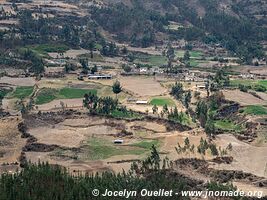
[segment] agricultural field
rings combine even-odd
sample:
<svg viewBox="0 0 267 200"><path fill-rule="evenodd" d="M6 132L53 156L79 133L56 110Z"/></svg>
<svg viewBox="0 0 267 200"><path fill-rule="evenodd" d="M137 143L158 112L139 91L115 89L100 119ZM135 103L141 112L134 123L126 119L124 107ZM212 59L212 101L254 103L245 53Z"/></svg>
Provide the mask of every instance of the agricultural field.
<svg viewBox="0 0 267 200"><path fill-rule="evenodd" d="M230 83L231 86L239 86L241 83L241 85L250 86L253 88L258 85L262 86L266 88L267 88L267 80L254 80L248 79L250 80L242 79L234 79L236 80L231 80Z"/></svg>
<svg viewBox="0 0 267 200"><path fill-rule="evenodd" d="M175 104L175 103L171 98L159 97L154 97L156 98L152 98L150 102L151 105L162 106L166 105L169 106L174 106Z"/></svg>
<svg viewBox="0 0 267 200"><path fill-rule="evenodd" d="M134 63L137 63L148 64L152 66L162 66L166 64L167 64L167 60L166 57L159 55L140 54L136 54L135 56Z"/></svg>
<svg viewBox="0 0 267 200"><path fill-rule="evenodd" d="M71 199L74 195L82 200L93 199L90 186L101 185L101 189L117 189L117 186L132 190L146 187L152 190L174 187L189 191L226 190L262 191L267 197L267 72L266 51L267 25L263 15L266 9L266 3L262 0L252 3L248 1L169 1L164 0L144 1L101 0L91 1L78 0L74 1L4 1L0 3L0 199L40 199L40 195L45 194L42 199ZM128 199L142 199L138 196ZM31 174L38 178L33 180ZM41 162L47 164L37 165Z"/></svg>
<svg viewBox="0 0 267 200"><path fill-rule="evenodd" d="M230 121L224 120L220 120L222 121L216 121L215 123L215 127L218 129L225 131L231 131L238 132L242 131L243 127L241 125L237 125L234 123Z"/></svg>
<svg viewBox="0 0 267 200"><path fill-rule="evenodd" d="M18 86L20 87L16 87L16 88L9 96L9 98L12 98L23 99L28 97L33 93L34 87L30 86Z"/></svg>
<svg viewBox="0 0 267 200"><path fill-rule="evenodd" d="M267 108L262 106L256 105L253 105L245 107L242 111L246 114L253 115L267 115Z"/></svg>
<svg viewBox="0 0 267 200"><path fill-rule="evenodd" d="M47 56L49 52L50 53L55 52L59 53L63 53L67 51L68 49L69 51L69 47L65 46L66 45L54 44L44 44L46 45L30 46L25 48L28 48L41 55L43 55Z"/></svg>

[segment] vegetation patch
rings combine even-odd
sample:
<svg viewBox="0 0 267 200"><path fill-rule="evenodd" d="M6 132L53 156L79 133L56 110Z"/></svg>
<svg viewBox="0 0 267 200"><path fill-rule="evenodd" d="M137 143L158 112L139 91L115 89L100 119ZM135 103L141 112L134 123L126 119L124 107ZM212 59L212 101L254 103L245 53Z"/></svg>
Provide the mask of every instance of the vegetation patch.
<svg viewBox="0 0 267 200"><path fill-rule="evenodd" d="M145 63L157 66L161 66L167 64L167 58L165 56L159 55L155 55L143 54L139 53L135 55L135 57L134 62L137 63Z"/></svg>
<svg viewBox="0 0 267 200"><path fill-rule="evenodd" d="M252 115L267 115L267 109L264 107L260 105L251 105L249 106L248 106L242 110L245 114Z"/></svg>
<svg viewBox="0 0 267 200"><path fill-rule="evenodd" d="M95 53L93 53L93 57L92 59L90 53L85 53L87 54L82 54L78 56L79 58L83 59L87 59L93 62L103 62L104 61L103 57L99 54Z"/></svg>
<svg viewBox="0 0 267 200"><path fill-rule="evenodd" d="M155 142L154 141L150 141L142 143L138 143L131 145L127 146L123 145L117 145L113 143L113 142L106 139L99 138L93 137L88 142L88 149L87 153L86 158L90 160L97 160L106 159L113 156L120 155L140 155L150 150L150 149Z"/></svg>
<svg viewBox="0 0 267 200"><path fill-rule="evenodd" d="M67 51L68 49L69 51L69 47L65 45L61 44L42 44L40 45L34 46L30 46L29 48L34 51L40 54L45 55L48 53L56 52L59 53L63 53Z"/></svg>
<svg viewBox="0 0 267 200"><path fill-rule="evenodd" d="M116 118L120 118L133 119L141 118L143 116L137 113L126 110L127 111L123 110L115 109L117 110L113 110L111 113L111 116Z"/></svg>
<svg viewBox="0 0 267 200"><path fill-rule="evenodd" d="M56 89L48 88L44 88L40 90L37 94L35 102L38 105L48 103L54 100L54 98L55 100L57 95L57 91Z"/></svg>
<svg viewBox="0 0 267 200"><path fill-rule="evenodd" d="M64 88L60 89L60 90L58 94L59 95L58 98L67 99L79 98L83 98L85 94L91 93L96 95L97 94L97 90L95 89L85 89L69 88Z"/></svg>
<svg viewBox="0 0 267 200"><path fill-rule="evenodd" d="M242 131L242 126L238 125L237 126L234 122L227 120L218 120L216 121L215 122L215 128L222 130L229 131L236 131L238 132Z"/></svg>
<svg viewBox="0 0 267 200"><path fill-rule="evenodd" d="M189 51L190 57L191 58L195 58L200 59L202 57L203 53L199 51ZM185 53L185 51L181 50L175 52L176 57L181 58L183 58Z"/></svg>
<svg viewBox="0 0 267 200"><path fill-rule="evenodd" d="M153 145L156 147L159 147L160 145L160 141L158 140L145 140L140 142L139 142L132 145L133 146L143 148L149 150L150 150Z"/></svg>
<svg viewBox="0 0 267 200"><path fill-rule="evenodd" d="M150 102L151 105L162 106L166 105L170 106L174 106L175 104L175 103L171 98L157 97L158 98L153 98Z"/></svg>
<svg viewBox="0 0 267 200"><path fill-rule="evenodd" d="M96 94L98 90L94 89L86 89L68 88L63 88L59 90L50 88L42 88L38 93L36 98L35 103L39 105L42 104L48 103L56 99L68 99L79 98L83 98L85 94L90 93Z"/></svg>
<svg viewBox="0 0 267 200"><path fill-rule="evenodd" d="M0 89L0 102L10 91L5 89Z"/></svg>
<svg viewBox="0 0 267 200"><path fill-rule="evenodd" d="M34 87L32 86L20 86L18 87L17 87L13 93L11 93L10 97L13 98L23 99L30 96L33 92Z"/></svg>

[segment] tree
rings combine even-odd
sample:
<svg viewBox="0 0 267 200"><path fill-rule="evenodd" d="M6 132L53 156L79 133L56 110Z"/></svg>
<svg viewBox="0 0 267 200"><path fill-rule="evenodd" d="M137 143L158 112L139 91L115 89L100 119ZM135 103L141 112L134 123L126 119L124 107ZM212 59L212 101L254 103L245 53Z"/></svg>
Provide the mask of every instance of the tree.
<svg viewBox="0 0 267 200"><path fill-rule="evenodd" d="M164 114L168 114L169 112L169 110L167 104L164 105L162 110Z"/></svg>
<svg viewBox="0 0 267 200"><path fill-rule="evenodd" d="M167 72L168 74L170 69L171 71L172 65L173 60L174 62L175 55L174 50L170 43L169 42L167 49L166 56L168 60L167 68Z"/></svg>
<svg viewBox="0 0 267 200"><path fill-rule="evenodd" d="M131 72L132 69L131 68L128 64L123 64L122 66L123 70L127 73Z"/></svg>
<svg viewBox="0 0 267 200"><path fill-rule="evenodd" d="M158 110L158 108L155 104L152 108L153 114L157 114Z"/></svg>
<svg viewBox="0 0 267 200"><path fill-rule="evenodd" d="M206 127L205 126L208 116L208 108L207 104L203 101L199 101L197 104L196 110L196 114L199 120L202 127Z"/></svg>
<svg viewBox="0 0 267 200"><path fill-rule="evenodd" d="M208 119L205 125L205 132L210 136L214 135L215 133L215 127L214 122L210 119Z"/></svg>
<svg viewBox="0 0 267 200"><path fill-rule="evenodd" d="M117 93L118 95L122 90L122 88L119 81L117 80L116 80L113 85L112 88L114 94L115 92L116 95L116 99L117 97Z"/></svg>
<svg viewBox="0 0 267 200"><path fill-rule="evenodd" d="M188 109L191 102L191 100L192 96L191 91L189 91L185 93L184 103L186 108Z"/></svg>
<svg viewBox="0 0 267 200"><path fill-rule="evenodd" d="M94 55L93 56L93 52L95 45L94 41L90 41L88 44L88 48L90 51L90 55L91 59L92 59Z"/></svg>
<svg viewBox="0 0 267 200"><path fill-rule="evenodd" d="M209 144L209 147L211 151L211 154L214 156L218 156L219 154L219 153L215 144Z"/></svg>
<svg viewBox="0 0 267 200"><path fill-rule="evenodd" d="M188 50L184 53L183 61L184 60L185 61L189 61L190 59L190 54Z"/></svg>
<svg viewBox="0 0 267 200"><path fill-rule="evenodd" d="M95 74L97 71L97 66L95 64L91 69L91 74Z"/></svg>
<svg viewBox="0 0 267 200"><path fill-rule="evenodd" d="M172 86L170 94L173 96L178 100L180 100L182 97L184 92L182 83L180 83L176 82L175 85Z"/></svg>

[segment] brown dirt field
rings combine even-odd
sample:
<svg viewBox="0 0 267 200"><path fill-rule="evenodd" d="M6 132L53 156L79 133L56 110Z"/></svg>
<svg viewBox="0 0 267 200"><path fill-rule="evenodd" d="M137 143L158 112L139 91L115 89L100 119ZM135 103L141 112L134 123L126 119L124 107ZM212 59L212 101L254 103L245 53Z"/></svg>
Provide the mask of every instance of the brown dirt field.
<svg viewBox="0 0 267 200"><path fill-rule="evenodd" d="M86 145L88 140L91 137L99 137L111 141L116 138L121 129L126 129L135 134L132 136L123 137L124 142L123 146L128 149L135 148L127 145L142 141L137 132L140 129L144 130L144 137L148 139L163 138L164 136L160 134L156 134L156 132L166 132L165 126L156 123L139 121L127 123L123 120L105 119L97 117L87 117L89 118L68 119L56 125L50 125L48 124L44 126L35 128L30 128L29 132L36 138L38 143L42 143L50 145L57 145L65 147L74 147L79 148L84 145ZM57 163L72 169L87 171L98 171L104 169L112 170L117 172L121 172L123 167L125 169L130 169L131 162L119 163L112 163L106 164L109 162L114 162L122 160L137 159L144 158L146 155L124 155L112 156L106 159L97 161L97 162L102 164L92 166L93 162L87 159L87 155L79 154L78 161L70 158L52 157L48 153L38 152L26 152L27 159L35 162L39 160L44 161L48 161L51 163ZM75 162L75 165L72 163Z"/></svg>
<svg viewBox="0 0 267 200"><path fill-rule="evenodd" d="M120 77L120 79L119 79L121 83L123 88L132 92L137 96L142 97L149 97L154 96L161 95L166 92L167 92L166 89L161 86L157 81L152 78L154 77L152 77L133 76L129 77Z"/></svg>
<svg viewBox="0 0 267 200"><path fill-rule="evenodd" d="M22 147L25 145L25 139L22 139L17 129L18 124L21 120L19 118L15 117L9 117L4 119L0 119L0 154L1 152L0 159L0 164L7 163L13 163L18 162L18 159L20 155ZM6 168L8 171L12 171L17 169L17 166L5 168L7 167L0 165L0 172L4 172Z"/></svg>
<svg viewBox="0 0 267 200"><path fill-rule="evenodd" d="M201 130L196 130L194 131L199 133L195 135L192 135L192 131L186 132L180 133L182 132L171 132L166 135L165 134L164 142L160 149L163 152L168 154L166 156L171 160L176 160L180 158L198 158L202 159L204 157L203 156L196 152L196 148L199 144L201 137L204 139L207 139L206 134ZM187 152L179 154L176 152L175 147L179 146L178 145L178 143L182 146L184 146L184 141L188 136L191 145L194 144L195 148L195 153L191 153ZM213 157L209 154L205 155L207 156L204 156L205 159L209 159Z"/></svg>
<svg viewBox="0 0 267 200"><path fill-rule="evenodd" d="M242 92L239 90L224 90L223 93L226 99L237 102L241 105L243 106L252 105L262 105L266 104L266 102L260 99L255 97L252 95L248 93Z"/></svg>
<svg viewBox="0 0 267 200"><path fill-rule="evenodd" d="M241 170L245 172L251 173L261 177L267 177L267 169L266 171L267 163L267 147L256 147L238 140L232 135L228 134L218 135L216 142L218 145L223 147L224 149L230 143L232 144L233 148L232 152L230 152L230 155L233 156L234 160L232 163L227 165L224 164L213 166L217 169Z"/></svg>
<svg viewBox="0 0 267 200"><path fill-rule="evenodd" d="M69 107L76 108L82 108L83 104L83 98L80 98L76 99L63 99L53 100L53 101L46 104L38 105L38 109L37 110L43 111L57 109L62 109L60 102L63 102L66 108L71 108Z"/></svg>
<svg viewBox="0 0 267 200"><path fill-rule="evenodd" d="M96 119L94 121L88 120L84 120L82 121L86 124L81 124L78 121L78 125L76 124L77 120L72 121L69 119L67 124L63 123L59 123L54 127L40 127L29 130L31 134L38 139L38 142L48 144L53 144L61 146L72 147L79 147L82 142L82 141L87 140L85 139L94 135L100 135L115 134L118 132L116 129L109 126L103 125L104 121Z"/></svg>
<svg viewBox="0 0 267 200"><path fill-rule="evenodd" d="M0 79L0 83L2 83L18 86L32 86L36 83L35 82L34 78L30 77L26 78L15 78L5 77L1 77Z"/></svg>
<svg viewBox="0 0 267 200"><path fill-rule="evenodd" d="M81 49L79 50L71 49L69 50L64 53L63 52L63 57L68 57L73 59L78 58L76 57L82 54L90 53L90 51L89 50ZM62 57L59 53L48 53L49 56L53 58Z"/></svg>

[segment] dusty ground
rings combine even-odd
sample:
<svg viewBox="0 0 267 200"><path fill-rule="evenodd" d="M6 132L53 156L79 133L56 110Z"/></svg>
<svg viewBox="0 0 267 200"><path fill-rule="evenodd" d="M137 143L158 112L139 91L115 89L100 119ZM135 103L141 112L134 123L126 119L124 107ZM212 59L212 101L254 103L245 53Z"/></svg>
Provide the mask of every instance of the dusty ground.
<svg viewBox="0 0 267 200"><path fill-rule="evenodd" d="M70 50L69 50L64 53L63 52L63 57L68 57L72 59L76 59L77 57L78 56L82 54L90 53L90 51L88 50L83 49L77 50L72 49ZM62 56L58 53L48 53L49 56L53 58L61 58Z"/></svg>
<svg viewBox="0 0 267 200"><path fill-rule="evenodd" d="M5 170L15 172L19 165L13 164L17 162L20 155L22 147L25 145L25 139L22 139L19 132L18 131L17 127L19 122L21 121L20 118L14 117L9 117L4 119L0 119L0 164L1 162L0 168L0 172L7 171ZM5 165L6 163L10 164L6 167Z"/></svg>
<svg viewBox="0 0 267 200"><path fill-rule="evenodd" d="M45 126L39 126L31 128L29 131L38 141L40 143L51 145L57 145L70 148L79 148L93 137L99 137L111 141L117 138L116 134L119 132L118 128L108 125L110 123L116 123L116 126L124 127L127 131L132 131L135 135L127 137L123 137L125 148L133 148L135 147L128 146L145 138L148 139L159 139L163 138L162 133L166 132L165 126L155 123L138 121L129 123L125 123L125 121L111 120L107 120L96 117L87 117L89 118L69 119L55 125L48 124ZM44 161L48 161L55 164L55 163L60 164L74 170L90 171L92 172L107 169L115 171L121 171L123 167L126 170L130 168L130 162L120 164L108 163L122 160L137 159L144 158L145 155L121 155L117 156L115 155L103 160L92 161L87 159L85 154L81 153L78 160L72 159L66 159L59 157L54 157L50 154L46 152L27 152L26 155L28 160L35 162L39 160ZM142 128L142 134L140 131Z"/></svg>
<svg viewBox="0 0 267 200"><path fill-rule="evenodd" d="M223 93L226 99L237 102L241 105L243 106L250 105L265 105L267 102L267 101L260 99L248 93L242 92L239 90L224 90Z"/></svg>
<svg viewBox="0 0 267 200"><path fill-rule="evenodd" d="M65 106L65 108L73 108L82 109L83 105L83 98L79 98L75 99L62 99L54 100L51 102L45 104L39 105L38 104L38 109L35 110L37 110L44 111L53 110L57 109L55 110L63 109L61 105L61 102L63 102Z"/></svg>
<svg viewBox="0 0 267 200"><path fill-rule="evenodd" d="M216 143L221 146L225 148L227 144L227 143L231 142L233 149L231 153L231 154L234 158L234 162L229 165L224 165L224 164L216 166L215 167L215 168L220 169L224 169L226 168L230 170L233 169L237 170L241 170L245 172L251 173L261 177L266 177L267 179L267 147L261 146L256 147L238 140L232 135L227 134L223 134L218 136Z"/></svg>
<svg viewBox="0 0 267 200"><path fill-rule="evenodd" d="M13 85L16 86L32 86L36 83L35 82L34 78L31 77L27 78L15 78L5 77L1 77L0 79L0 83Z"/></svg>
<svg viewBox="0 0 267 200"><path fill-rule="evenodd" d="M130 91L137 96L142 97L148 97L146 98L153 96L161 95L168 91L166 91L166 89L161 86L159 82L158 82L152 77L132 76L130 77L120 77L120 79L119 79L122 85L125 89Z"/></svg>

